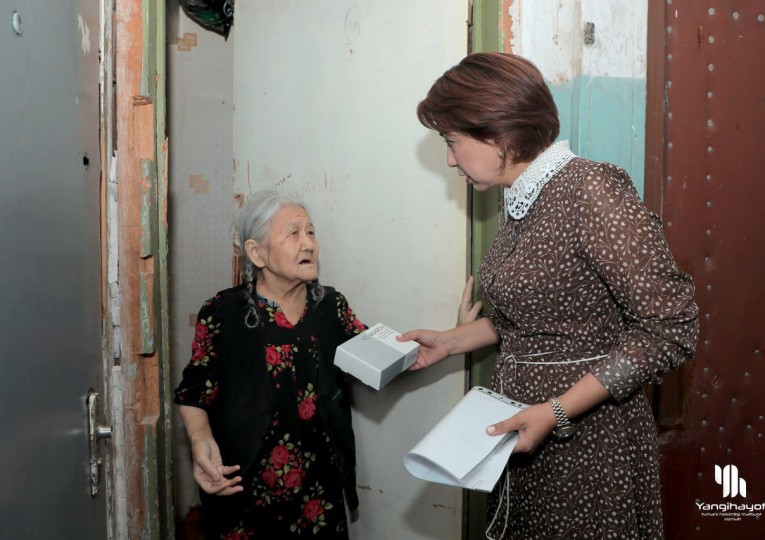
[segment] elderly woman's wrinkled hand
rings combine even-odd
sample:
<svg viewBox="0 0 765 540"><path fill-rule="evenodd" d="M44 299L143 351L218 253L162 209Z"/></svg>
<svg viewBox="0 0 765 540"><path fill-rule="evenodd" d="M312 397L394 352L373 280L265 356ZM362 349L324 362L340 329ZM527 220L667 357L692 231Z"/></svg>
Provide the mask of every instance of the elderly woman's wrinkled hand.
<svg viewBox="0 0 765 540"><path fill-rule="evenodd" d="M198 485L208 494L217 495L231 495L243 491L243 486L239 483L243 480L241 476L230 478L225 477L234 473L240 469L240 465L228 466L223 465L221 455L217 444L213 438L208 436L192 441L193 476Z"/></svg>
<svg viewBox="0 0 765 540"><path fill-rule="evenodd" d="M472 294L474 279L472 275L467 278L466 284L463 290L461 302L458 309L457 326L469 323L477 319L482 307L482 302L479 301L472 305Z"/></svg>

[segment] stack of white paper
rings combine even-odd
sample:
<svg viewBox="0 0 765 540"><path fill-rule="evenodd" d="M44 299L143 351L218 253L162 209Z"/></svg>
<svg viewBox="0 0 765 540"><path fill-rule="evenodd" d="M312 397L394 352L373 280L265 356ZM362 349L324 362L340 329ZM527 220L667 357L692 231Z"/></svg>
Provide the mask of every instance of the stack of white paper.
<svg viewBox="0 0 765 540"><path fill-rule="evenodd" d="M481 491L491 491L499 478L517 442L517 432L500 436L489 436L484 429L490 425L513 416L528 406L482 387L473 387L460 401L404 458L404 466L413 476L426 480Z"/></svg>

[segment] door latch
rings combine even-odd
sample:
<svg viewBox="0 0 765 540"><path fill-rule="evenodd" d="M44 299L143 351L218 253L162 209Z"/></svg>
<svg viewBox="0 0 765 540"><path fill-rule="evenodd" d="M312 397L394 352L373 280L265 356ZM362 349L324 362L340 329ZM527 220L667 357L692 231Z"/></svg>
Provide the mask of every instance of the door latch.
<svg viewBox="0 0 765 540"><path fill-rule="evenodd" d="M91 495L95 497L98 493L100 478L100 469L102 464L99 441L112 438L112 426L107 426L99 425L99 394L92 389L89 389L87 397L87 427L89 443L89 467L90 489Z"/></svg>

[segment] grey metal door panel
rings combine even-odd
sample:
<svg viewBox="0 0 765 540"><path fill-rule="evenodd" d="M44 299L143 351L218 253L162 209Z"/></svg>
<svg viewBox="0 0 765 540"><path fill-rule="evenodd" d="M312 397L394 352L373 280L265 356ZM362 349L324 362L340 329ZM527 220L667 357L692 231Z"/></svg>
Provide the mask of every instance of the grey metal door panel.
<svg viewBox="0 0 765 540"><path fill-rule="evenodd" d="M88 444L85 429L85 401L88 388L100 389L103 378L101 347L100 162L99 153L98 0L87 1L0 0L0 256L0 479L0 538L41 538L102 539L106 537L105 494L92 498L87 484Z"/></svg>

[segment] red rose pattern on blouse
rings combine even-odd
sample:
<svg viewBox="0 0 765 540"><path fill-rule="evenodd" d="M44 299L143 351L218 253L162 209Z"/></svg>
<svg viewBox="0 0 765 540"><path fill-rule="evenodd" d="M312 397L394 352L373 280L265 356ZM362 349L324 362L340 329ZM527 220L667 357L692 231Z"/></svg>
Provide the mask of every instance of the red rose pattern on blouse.
<svg viewBox="0 0 765 540"><path fill-rule="evenodd" d="M267 368L274 378L278 377L279 373L285 370L291 370L294 366L294 359L298 349L296 345L288 344L282 345L266 345L266 356Z"/></svg>
<svg viewBox="0 0 765 540"><path fill-rule="evenodd" d="M326 513L333 509L334 505L323 497L324 490L318 483L308 490L308 494L304 495L301 516L295 524L291 525L290 530L292 532L308 531L315 535L326 525Z"/></svg>

